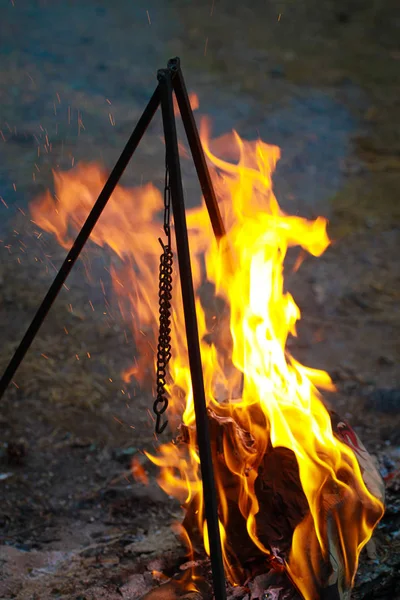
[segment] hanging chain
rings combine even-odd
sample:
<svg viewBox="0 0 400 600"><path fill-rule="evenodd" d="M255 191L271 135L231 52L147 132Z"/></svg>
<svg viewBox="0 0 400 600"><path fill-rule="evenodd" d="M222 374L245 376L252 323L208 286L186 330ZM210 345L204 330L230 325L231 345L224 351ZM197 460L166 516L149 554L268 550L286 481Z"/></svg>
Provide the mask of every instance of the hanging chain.
<svg viewBox="0 0 400 600"><path fill-rule="evenodd" d="M171 357L171 310L172 288L173 254L171 247L170 214L171 208L171 197L170 182L168 164L166 163L164 194L164 230L167 240L166 244L159 238L163 251L160 257L159 276L159 333L157 349L157 365L156 380L157 396L153 405L153 409L156 416L156 421L155 430L156 434L161 434L165 429L168 423L167 419L162 425L161 419L168 406L168 400L165 388L168 363Z"/></svg>

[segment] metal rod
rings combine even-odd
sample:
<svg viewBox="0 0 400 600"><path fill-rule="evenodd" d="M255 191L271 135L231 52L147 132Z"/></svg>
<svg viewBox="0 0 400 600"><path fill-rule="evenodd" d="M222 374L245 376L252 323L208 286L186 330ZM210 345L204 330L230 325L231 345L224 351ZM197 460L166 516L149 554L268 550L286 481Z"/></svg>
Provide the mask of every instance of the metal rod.
<svg viewBox="0 0 400 600"><path fill-rule="evenodd" d="M8 365L0 381L0 399L13 378L15 373L32 343L50 309L96 224L117 184L153 117L160 103L160 94L158 86L149 101L133 132L112 171L106 183L61 267L24 336Z"/></svg>
<svg viewBox="0 0 400 600"><path fill-rule="evenodd" d="M197 436L201 467L205 513L207 523L215 600L226 600L225 581L218 516L218 505L213 466L209 427L204 387L202 364L201 359L190 256L178 146L176 127L173 105L171 70L166 69L158 71L158 78L160 90L162 114L168 166L170 178L171 193L177 249L184 314L196 420Z"/></svg>
<svg viewBox="0 0 400 600"><path fill-rule="evenodd" d="M200 184L201 188L209 214L214 233L218 240L224 236L226 232L209 172L197 127L191 106L182 72L180 66L180 58L173 58L168 61L168 68L173 72L173 86L190 148Z"/></svg>

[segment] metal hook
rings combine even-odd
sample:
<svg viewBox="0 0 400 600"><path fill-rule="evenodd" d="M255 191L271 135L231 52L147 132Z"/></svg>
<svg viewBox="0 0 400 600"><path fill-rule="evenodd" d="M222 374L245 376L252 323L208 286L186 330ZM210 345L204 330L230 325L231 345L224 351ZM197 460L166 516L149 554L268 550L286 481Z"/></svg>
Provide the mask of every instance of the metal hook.
<svg viewBox="0 0 400 600"><path fill-rule="evenodd" d="M165 421L163 425L161 425L161 415L159 414L157 414L155 430L156 434L162 434L163 432L166 428L168 424L168 420Z"/></svg>

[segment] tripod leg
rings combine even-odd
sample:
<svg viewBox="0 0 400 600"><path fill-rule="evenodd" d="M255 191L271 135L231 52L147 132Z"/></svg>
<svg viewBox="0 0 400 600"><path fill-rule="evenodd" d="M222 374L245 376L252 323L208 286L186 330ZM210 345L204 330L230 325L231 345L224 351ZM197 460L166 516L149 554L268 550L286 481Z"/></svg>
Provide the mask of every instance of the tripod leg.
<svg viewBox="0 0 400 600"><path fill-rule="evenodd" d="M222 219L204 154L193 113L191 107L182 72L180 68L180 62L179 58L175 58L168 61L168 68L173 72L173 86L182 118L198 177L209 214L215 236L217 240L224 236L226 232Z"/></svg>
<svg viewBox="0 0 400 600"><path fill-rule="evenodd" d="M190 369L193 391L198 443L201 467L205 512L207 523L215 600L225 600L226 596L225 582L218 516L218 507L211 448L209 426L206 403L200 349L189 247L178 147L176 127L173 106L171 70L165 69L158 72L164 133L166 146L167 161L170 177L171 195L173 211L183 304Z"/></svg>
<svg viewBox="0 0 400 600"><path fill-rule="evenodd" d="M9 363L0 381L0 399L4 393L38 332L44 320L90 235L116 186L153 117L160 103L159 87L157 87L136 126L121 155L113 169L106 183L62 265L31 323L22 340Z"/></svg>

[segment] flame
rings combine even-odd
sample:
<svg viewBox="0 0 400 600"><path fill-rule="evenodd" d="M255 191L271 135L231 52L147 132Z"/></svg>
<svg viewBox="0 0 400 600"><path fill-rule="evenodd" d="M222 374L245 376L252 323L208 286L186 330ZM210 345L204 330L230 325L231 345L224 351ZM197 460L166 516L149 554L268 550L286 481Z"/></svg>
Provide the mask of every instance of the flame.
<svg viewBox="0 0 400 600"><path fill-rule="evenodd" d="M201 137L228 235L218 245L214 238L204 203L187 214L206 396L209 410L220 422L230 425L222 437L223 461L215 465L225 569L232 583L240 580L241 567L234 551L230 490L235 489L235 501L245 522L247 533L257 551L270 558L272 549L260 539L257 529L257 518L260 508L255 486L261 464L268 448L283 448L294 453L308 511L295 528L286 567L291 578L306 600L317 599L322 564L327 564L339 547L344 563L344 572L338 585L343 589L351 587L357 568L359 554L382 515L382 502L367 487L354 451L333 433L330 416L323 403L319 389L334 389L328 373L303 366L290 355L286 345L289 336L295 336L300 312L291 294L284 290L283 266L288 247L300 246L302 260L306 252L318 258L329 245L325 219L320 217L312 221L285 214L279 206L272 188L272 174L280 155L279 148L260 141L244 141L235 131L212 142L207 121L202 120ZM161 192L151 184L131 190L118 186L91 237L93 243L112 249L111 274L120 309L124 317L131 322L138 358L124 376L127 382L133 377L146 386L148 381L154 382L155 353L158 331L158 278L161 226L157 216L162 208ZM169 368L170 415L183 424L184 444L167 443L160 446L156 455L146 455L160 469L159 484L167 494L175 496L187 507L208 552L208 537L204 514L199 458L196 441L195 416L181 299L175 268L172 326L172 357ZM54 234L63 246L69 247L76 232L82 225L106 179L101 169L93 165L81 165L67 173L54 173L56 200L48 193L30 207L36 225ZM205 278L213 290L212 302L204 291ZM191 531L184 535L191 541Z"/></svg>
<svg viewBox="0 0 400 600"><path fill-rule="evenodd" d="M189 96L189 101L192 111L196 111L199 107L199 100L198 96L195 92L191 92L187 95ZM175 116L180 116L180 113L178 104L176 99L174 95L173 99L174 113Z"/></svg>
<svg viewBox="0 0 400 600"><path fill-rule="evenodd" d="M149 482L148 476L143 466L137 457L134 457L131 462L131 472L134 479L134 480L139 482L146 486L150 483Z"/></svg>

